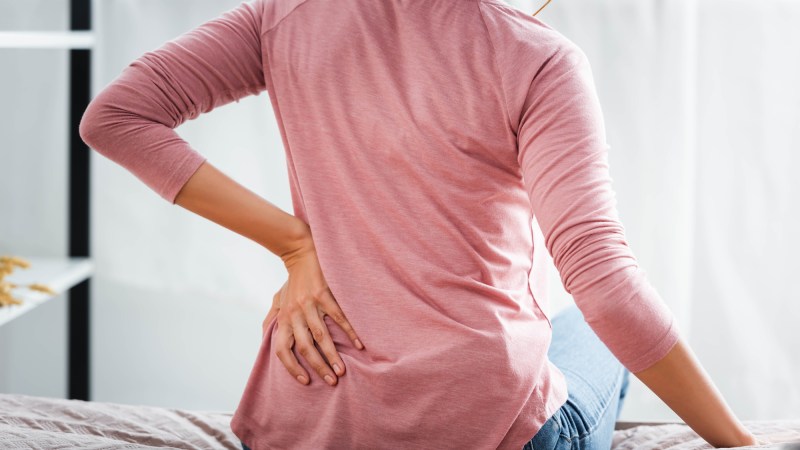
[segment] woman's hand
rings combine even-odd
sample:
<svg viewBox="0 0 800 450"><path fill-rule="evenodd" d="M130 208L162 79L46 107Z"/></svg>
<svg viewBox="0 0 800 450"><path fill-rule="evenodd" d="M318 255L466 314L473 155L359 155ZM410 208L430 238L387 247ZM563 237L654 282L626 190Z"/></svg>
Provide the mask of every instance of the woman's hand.
<svg viewBox="0 0 800 450"><path fill-rule="evenodd" d="M290 276L281 288L273 297L273 304L262 325L262 330L265 334L271 319L277 317L277 333L275 340L276 354L290 373L302 384L307 384L311 378L295 357L292 348L296 343L298 352L302 355L320 376L333 386L345 372L345 366L338 353L323 318L327 314L346 332L357 348L364 349L363 345L333 296L322 273L310 232L308 239L302 240L296 248L281 256ZM327 362L323 358L315 346L315 340L322 350Z"/></svg>
<svg viewBox="0 0 800 450"><path fill-rule="evenodd" d="M288 280L274 298L272 307L263 325L264 332L273 317L277 316L278 334L276 338L277 354L290 373L305 385L311 379L293 355L292 346L296 343L299 351L322 378L330 377L330 385L336 385L337 375L344 375L344 365L338 355L323 318L327 314L344 330L359 349L364 348L333 296L321 272L309 226L301 219L285 212L227 176L206 160L198 168L175 197L175 203L187 209L258 243L282 259L289 273ZM333 372L316 349L314 340L321 347L330 364L339 367Z"/></svg>

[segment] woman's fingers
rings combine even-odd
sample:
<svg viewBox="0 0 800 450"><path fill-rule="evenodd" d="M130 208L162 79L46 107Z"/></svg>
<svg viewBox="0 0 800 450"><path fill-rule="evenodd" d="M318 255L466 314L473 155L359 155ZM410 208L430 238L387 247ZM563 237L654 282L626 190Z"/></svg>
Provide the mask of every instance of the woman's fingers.
<svg viewBox="0 0 800 450"><path fill-rule="evenodd" d="M295 315L292 321L295 345L298 351L319 375L323 379L332 386L336 384L337 380L337 376L321 356L314 344L314 338L306 322L306 317L302 312L298 311Z"/></svg>
<svg viewBox="0 0 800 450"><path fill-rule="evenodd" d="M295 377L301 384L306 385L310 381L310 377L294 355L292 348L294 344L294 337L292 327L286 324L279 324L275 342L276 350L276 355L287 369L291 375Z"/></svg>
<svg viewBox="0 0 800 450"><path fill-rule="evenodd" d="M320 347L325 357L335 373L340 377L345 373L344 364L337 351L334 343L326 324L324 322L322 316L325 312L318 310L316 304L309 304L304 311L306 320L312 337Z"/></svg>
<svg viewBox="0 0 800 450"><path fill-rule="evenodd" d="M346 333L357 348L363 350L364 346L359 339L354 329L349 322L334 297L330 289L326 289L321 296L319 300L326 314L332 318Z"/></svg>

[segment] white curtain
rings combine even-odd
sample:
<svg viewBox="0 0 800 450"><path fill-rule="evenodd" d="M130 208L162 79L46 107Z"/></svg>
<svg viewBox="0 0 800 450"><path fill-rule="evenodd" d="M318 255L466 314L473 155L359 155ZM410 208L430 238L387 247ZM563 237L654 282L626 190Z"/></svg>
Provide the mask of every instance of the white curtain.
<svg viewBox="0 0 800 450"><path fill-rule="evenodd" d="M536 16L581 46L590 58L606 120L612 176L629 243L654 285L676 314L686 337L738 416L745 419L797 418L800 414L800 388L795 380L800 370L800 298L794 254L800 251L800 241L790 230L800 219L798 162L800 136L800 2L788 0L739 1L735 0L555 0ZM234 407L258 345L260 322L285 276L280 260L246 239L164 201L121 168L93 154L93 243L98 269L95 297L103 324L94 337L102 357L97 361L98 395L111 400L147 401L180 406ZM266 93L221 108L179 127L179 133L225 172L285 210L292 211L283 148ZM104 0L96 3L100 47L97 53L95 90L108 83L131 59L237 4L237 0ZM178 384L210 359L238 367L209 377L229 389L212 401L198 403L196 391L183 396L159 391ZM678 418L634 378L622 419L637 420L674 420ZM153 321L158 343L145 354L119 356L119 329L130 326L130 311L137 311L140 328ZM147 367L177 359L158 382L143 386L126 377L133 366L140 375ZM550 279L553 313L570 302L553 267ZM194 322L179 325L193 330L190 352L171 321L163 319L164 310ZM508 0L510 4L532 14L542 3ZM219 327L220 317L227 317L229 326ZM219 345L220 332L226 336L226 345Z"/></svg>

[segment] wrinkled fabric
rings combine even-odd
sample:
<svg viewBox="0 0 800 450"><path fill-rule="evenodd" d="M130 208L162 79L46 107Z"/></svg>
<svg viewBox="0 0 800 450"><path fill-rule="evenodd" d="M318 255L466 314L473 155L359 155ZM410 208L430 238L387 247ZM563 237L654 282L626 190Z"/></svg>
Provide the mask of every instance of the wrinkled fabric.
<svg viewBox="0 0 800 450"><path fill-rule="evenodd" d="M80 449L131 449L154 448L240 450L240 442L229 428L231 413L226 411L202 411L118 403L55 398L18 394L0 394L0 448L7 449L67 450Z"/></svg>
<svg viewBox="0 0 800 450"><path fill-rule="evenodd" d="M615 430L611 448L615 450L658 450L662 449L679 450L707 450L716 448L703 439L687 425L682 423L634 423L628 428ZM751 446L734 447L738 449L752 449L761 448L777 450L797 450L800 446L800 420L743 420L742 424L755 436L759 444Z"/></svg>
<svg viewBox="0 0 800 450"><path fill-rule="evenodd" d="M327 385L295 350L298 360L313 377L310 386L299 385L277 358L273 340L277 322L270 323L230 427L250 448L521 448L568 398L564 376L546 357L551 335L547 291L547 251L588 324L626 368L635 373L654 364L670 350L679 337L678 324L628 247L612 187L603 117L587 57L579 47L545 23L498 0L437 0L358 2L351 0L257 0L243 3L133 61L94 98L84 115L79 132L89 146L124 167L169 203L206 159L175 133L176 126L220 106L267 90L284 143L294 214L310 225L323 273L335 297L367 348L359 351L329 316L324 319L348 371L334 387Z"/></svg>

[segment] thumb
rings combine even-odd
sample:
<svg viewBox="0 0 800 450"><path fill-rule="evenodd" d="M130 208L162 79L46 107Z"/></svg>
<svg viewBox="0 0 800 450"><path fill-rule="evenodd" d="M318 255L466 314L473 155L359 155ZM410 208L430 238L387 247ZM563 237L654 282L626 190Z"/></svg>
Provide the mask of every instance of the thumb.
<svg viewBox="0 0 800 450"><path fill-rule="evenodd" d="M280 309L274 306L273 306L268 313L266 317L262 323L262 338L264 334L265 335L269 324L272 320L278 313Z"/></svg>

